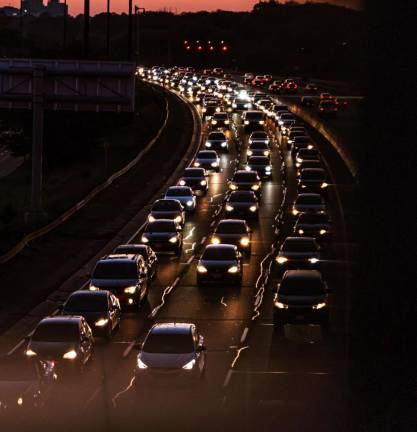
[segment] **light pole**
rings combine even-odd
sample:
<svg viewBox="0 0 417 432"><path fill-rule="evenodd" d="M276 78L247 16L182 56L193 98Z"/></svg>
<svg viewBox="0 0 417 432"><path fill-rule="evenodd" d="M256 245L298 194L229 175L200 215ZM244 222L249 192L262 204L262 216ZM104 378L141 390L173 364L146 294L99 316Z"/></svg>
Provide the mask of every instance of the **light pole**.
<svg viewBox="0 0 417 432"><path fill-rule="evenodd" d="M139 24L139 18L140 12L144 13L146 12L145 8L142 8L135 5L135 62L137 66L140 58L139 53L139 33L140 29Z"/></svg>
<svg viewBox="0 0 417 432"><path fill-rule="evenodd" d="M89 54L89 31L90 11L90 0L84 0L84 54L85 58L88 58Z"/></svg>
<svg viewBox="0 0 417 432"><path fill-rule="evenodd" d="M64 3L64 14L63 36L63 47L64 51L66 49L67 41L67 27L68 11L67 0L65 0ZM64 54L65 56L65 53Z"/></svg>
<svg viewBox="0 0 417 432"><path fill-rule="evenodd" d="M107 5L106 24L106 54L107 58L109 58L110 52L110 9L110 0L107 0Z"/></svg>

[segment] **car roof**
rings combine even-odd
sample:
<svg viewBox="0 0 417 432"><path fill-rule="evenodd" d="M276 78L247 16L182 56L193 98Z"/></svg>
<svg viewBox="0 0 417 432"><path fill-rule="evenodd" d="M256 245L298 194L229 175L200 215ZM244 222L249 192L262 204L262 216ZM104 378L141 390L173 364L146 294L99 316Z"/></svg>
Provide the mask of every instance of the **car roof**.
<svg viewBox="0 0 417 432"><path fill-rule="evenodd" d="M138 259L136 254L129 254L117 253L113 253L103 257L98 261L101 262L108 262L123 261L134 262Z"/></svg>
<svg viewBox="0 0 417 432"><path fill-rule="evenodd" d="M190 334L192 329L195 325L192 323L157 323L151 328L150 333L155 334Z"/></svg>
<svg viewBox="0 0 417 432"><path fill-rule="evenodd" d="M302 237L288 236L290 237L285 237L287 238L283 241L286 242L301 242L299 243L306 242L315 242L315 238L313 237Z"/></svg>
<svg viewBox="0 0 417 432"><path fill-rule="evenodd" d="M80 316L69 315L67 316L54 316L43 318L38 325L45 325L64 324L69 324L78 325L79 323L83 318Z"/></svg>
<svg viewBox="0 0 417 432"><path fill-rule="evenodd" d="M106 296L106 297L110 295L110 292L107 290L93 290L95 291L89 290L78 290L70 294L70 296L68 298L75 296L90 297L101 297Z"/></svg>
<svg viewBox="0 0 417 432"><path fill-rule="evenodd" d="M188 186L170 186L169 188L168 186L167 192L171 190L181 190L186 191L192 193L192 189Z"/></svg>
<svg viewBox="0 0 417 432"><path fill-rule="evenodd" d="M319 279L320 280L322 279L322 275L320 271L313 269L295 269L293 270L287 270L284 274L282 280L287 279L298 279L296 280L304 279L315 280Z"/></svg>
<svg viewBox="0 0 417 432"><path fill-rule="evenodd" d="M246 225L246 221L242 219L221 219L218 225L222 224L226 225L227 224L239 224Z"/></svg>
<svg viewBox="0 0 417 432"><path fill-rule="evenodd" d="M300 193L299 195L298 193L296 199L300 198L313 197L318 197L322 198L322 196L318 193Z"/></svg>
<svg viewBox="0 0 417 432"><path fill-rule="evenodd" d="M237 246L229 244L208 244L210 245L206 245L205 250L215 249L232 250L237 251Z"/></svg>

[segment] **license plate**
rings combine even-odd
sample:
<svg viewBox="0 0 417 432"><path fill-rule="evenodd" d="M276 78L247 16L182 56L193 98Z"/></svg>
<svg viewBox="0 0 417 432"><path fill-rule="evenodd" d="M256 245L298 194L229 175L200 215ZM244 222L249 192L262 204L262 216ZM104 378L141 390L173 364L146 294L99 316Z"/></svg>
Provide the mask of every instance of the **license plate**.
<svg viewBox="0 0 417 432"><path fill-rule="evenodd" d="M164 245L161 243L154 243L154 247L156 248L160 248Z"/></svg>
<svg viewBox="0 0 417 432"><path fill-rule="evenodd" d="M220 279L222 276L222 274L220 273L214 273L213 276L215 279Z"/></svg>
<svg viewBox="0 0 417 432"><path fill-rule="evenodd" d="M303 320L304 319L304 315L296 315L296 319L299 320Z"/></svg>

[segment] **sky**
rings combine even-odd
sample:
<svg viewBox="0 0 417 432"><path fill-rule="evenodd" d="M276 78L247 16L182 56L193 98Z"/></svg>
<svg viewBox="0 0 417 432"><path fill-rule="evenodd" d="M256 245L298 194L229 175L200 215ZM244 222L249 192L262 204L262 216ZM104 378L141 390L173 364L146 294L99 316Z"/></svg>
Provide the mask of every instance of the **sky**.
<svg viewBox="0 0 417 432"><path fill-rule="evenodd" d="M148 10L161 10L166 9L176 13L180 13L186 11L215 10L220 9L234 11L250 11L257 2L258 4L258 0L133 0L133 4L136 4ZM84 0L67 0L69 7L69 14L76 15L83 12L83 8ZM111 11L118 13L127 11L128 4L128 0L111 0ZM106 10L107 0L90 0L92 15ZM345 6L354 6L360 3L361 0L327 0L328 2ZM9 5L19 7L20 0L0 0L0 6ZM303 4L305 0L296 0ZM324 0L314 0L317 1L326 1ZM44 0L45 4L48 1Z"/></svg>

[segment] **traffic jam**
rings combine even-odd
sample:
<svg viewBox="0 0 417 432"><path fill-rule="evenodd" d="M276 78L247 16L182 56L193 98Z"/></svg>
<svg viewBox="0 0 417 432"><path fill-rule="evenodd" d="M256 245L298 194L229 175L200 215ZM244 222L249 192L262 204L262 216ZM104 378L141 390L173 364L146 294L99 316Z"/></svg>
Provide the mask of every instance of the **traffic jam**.
<svg viewBox="0 0 417 432"><path fill-rule="evenodd" d="M4 361L0 371L7 370L7 376L26 377L28 384L24 394L18 385L7 401L3 400L0 386L0 412L47 407L55 385L61 389L73 386L74 396L79 390L70 377L85 376L87 390L74 399L90 401L90 374L115 376L102 395L93 397L108 399L115 408L129 393L146 394L149 389L170 386L175 392L179 382L193 388L220 388L221 397L234 378L238 380L237 365L252 348L247 347L252 325L259 319L277 335L306 325L324 343L332 325L332 291L340 275L331 268L332 242L336 235L334 191L334 181L324 158L305 124L277 99L277 95L294 93L298 89L294 80L275 81L271 76L257 76L250 74L235 78L218 68L197 73L191 68L138 68L137 78L145 83L174 93L185 102L192 105L202 120L201 145L176 183L169 186L163 195L150 204L147 219L135 237L98 260L85 287L70 294L53 316L43 318L24 341L22 363ZM314 98L319 113L330 113L342 108L331 94L323 93ZM318 93L317 85L307 84L305 93ZM129 364L121 368L119 353ZM104 358L109 359L110 365L97 365ZM302 103L314 102L310 96L304 96Z"/></svg>

